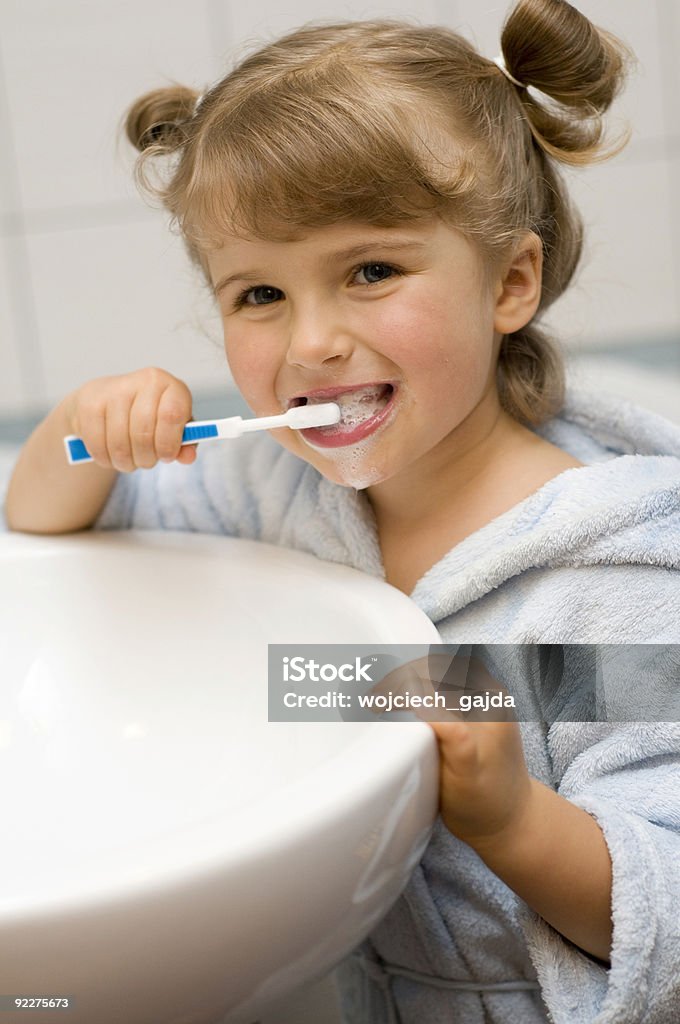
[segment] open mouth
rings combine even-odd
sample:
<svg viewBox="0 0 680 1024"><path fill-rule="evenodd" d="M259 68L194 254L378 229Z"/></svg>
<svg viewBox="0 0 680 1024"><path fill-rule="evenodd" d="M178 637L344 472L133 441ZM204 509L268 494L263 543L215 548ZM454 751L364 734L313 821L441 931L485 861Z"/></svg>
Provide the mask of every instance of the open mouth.
<svg viewBox="0 0 680 1024"><path fill-rule="evenodd" d="M344 392L339 388L328 388L313 396L301 396L291 402L291 406L314 405L332 402L340 406L341 418L337 423L323 427L302 429L300 434L304 442L314 447L325 449L338 449L356 444L374 435L393 421L398 411L397 398L398 384L377 382L356 388L351 388Z"/></svg>
<svg viewBox="0 0 680 1024"><path fill-rule="evenodd" d="M340 422L329 428L318 428L322 430L351 430L375 416L389 403L394 392L394 386L388 383L368 385L364 388L356 389L330 397L301 397L294 399L291 403L291 407L303 405L316 405L333 401L340 407L341 417Z"/></svg>

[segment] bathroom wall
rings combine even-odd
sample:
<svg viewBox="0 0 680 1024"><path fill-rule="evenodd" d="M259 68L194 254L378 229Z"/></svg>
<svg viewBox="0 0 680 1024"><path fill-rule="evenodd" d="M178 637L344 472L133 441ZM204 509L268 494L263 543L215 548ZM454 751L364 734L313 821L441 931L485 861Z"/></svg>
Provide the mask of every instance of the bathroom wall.
<svg viewBox="0 0 680 1024"><path fill-rule="evenodd" d="M426 0L339 4L334 0L263 0L253 5L211 0L0 0L0 289L0 423L26 422L87 378L157 363L185 379L218 413L230 407L213 399L231 386L220 346L220 324L206 292L186 260L179 239L168 231L166 215L147 206L137 194L131 178L132 150L118 138L118 124L126 105L141 92L174 79L201 88L218 78L238 55L305 20L402 16L421 23L441 23L464 31L491 58L499 52L499 29L508 5L494 0ZM680 375L680 198L676 183L680 180L680 74L675 57L680 48L680 8L675 0L583 0L577 5L596 21L617 32L635 48L641 63L624 98L617 103L612 128L629 116L635 131L630 145L611 164L567 174L588 226L588 245L577 284L554 308L549 320L574 354L588 353L606 367L612 354L636 359L643 376L623 371L627 386L635 388L655 364L661 368L672 405Z"/></svg>

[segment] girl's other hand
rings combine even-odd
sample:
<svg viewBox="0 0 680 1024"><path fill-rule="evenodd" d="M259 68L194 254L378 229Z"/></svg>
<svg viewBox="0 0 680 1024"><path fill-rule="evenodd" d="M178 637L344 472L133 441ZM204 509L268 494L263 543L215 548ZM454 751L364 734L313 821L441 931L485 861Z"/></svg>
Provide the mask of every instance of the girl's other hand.
<svg viewBox="0 0 680 1024"><path fill-rule="evenodd" d="M131 472L139 468L151 468L159 461L192 464L196 458L196 445L180 446L184 427L192 417L192 396L186 384L161 368L150 367L122 375L98 378L88 382L67 397L65 403L72 433L81 437L94 462L101 466L123 472Z"/></svg>
<svg viewBox="0 0 680 1024"><path fill-rule="evenodd" d="M488 712L474 710L464 713L457 709L462 694L474 695L508 693L502 683L495 679L479 658L462 654L431 653L426 657L409 662L387 674L371 691L377 694L398 693L432 697L437 693L445 695L447 709L422 707L414 711L417 717L429 724L436 735L440 760L440 814L449 831L481 853L520 826L532 792L531 778L526 767L520 730L512 712L494 711L491 716L496 720L503 714L509 721L488 720Z"/></svg>
<svg viewBox="0 0 680 1024"><path fill-rule="evenodd" d="M532 782L526 766L519 727L516 722L440 722L429 722L436 735L440 757L440 811L443 822L452 833L482 854L487 848L503 841L503 836L511 834L519 827L532 796Z"/></svg>

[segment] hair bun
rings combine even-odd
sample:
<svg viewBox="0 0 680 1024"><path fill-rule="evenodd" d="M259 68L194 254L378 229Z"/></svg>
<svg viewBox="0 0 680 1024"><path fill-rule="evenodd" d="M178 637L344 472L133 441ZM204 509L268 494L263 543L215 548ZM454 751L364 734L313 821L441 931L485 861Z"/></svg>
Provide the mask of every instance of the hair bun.
<svg viewBox="0 0 680 1024"><path fill-rule="evenodd" d="M630 131L626 131L623 138L605 149L602 143L604 128L602 117L623 87L629 64L636 60L632 51L614 35L596 26L566 0L520 0L507 18L501 35L502 51L513 75L527 87L533 87L570 110L561 117L558 109L545 107L531 93L521 93L531 130L538 143L554 158L568 164L583 164L605 160L619 152L630 138Z"/></svg>
<svg viewBox="0 0 680 1024"><path fill-rule="evenodd" d="M154 90L143 95L130 106L125 119L125 131L128 139L137 150L143 151L153 146L168 151L178 148L186 140L186 125L193 115L198 93L179 84L168 87Z"/></svg>

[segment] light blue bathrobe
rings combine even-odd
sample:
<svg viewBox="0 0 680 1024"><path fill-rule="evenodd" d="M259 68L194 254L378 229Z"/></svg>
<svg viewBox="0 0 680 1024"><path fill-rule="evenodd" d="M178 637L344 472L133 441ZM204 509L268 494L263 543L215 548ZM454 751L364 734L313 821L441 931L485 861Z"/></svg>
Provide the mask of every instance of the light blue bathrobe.
<svg viewBox="0 0 680 1024"><path fill-rule="evenodd" d="M650 1024L680 1023L680 726L675 722L573 723L554 717L520 725L529 772L595 817L603 831L613 863L613 942L610 968L578 949L539 917L485 866L470 847L456 839L438 821L429 845L406 890L370 938L339 970L346 1022L352 1024ZM587 465L563 473L456 546L419 580L410 596L437 626L443 642L487 644L680 643L680 428L621 400L570 388L563 413L538 431ZM251 434L232 444L205 446L194 466L165 465L119 478L97 528L154 528L225 533L300 549L384 577L374 519L365 494L329 482L265 434ZM669 667L666 686L680 686L677 668ZM626 691L623 686L618 705L625 709Z"/></svg>

